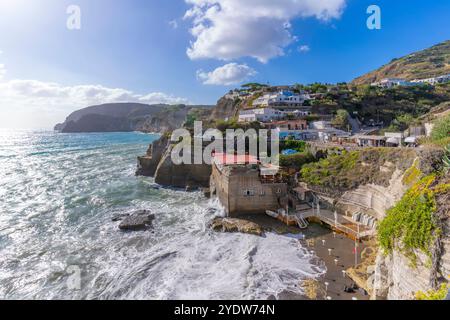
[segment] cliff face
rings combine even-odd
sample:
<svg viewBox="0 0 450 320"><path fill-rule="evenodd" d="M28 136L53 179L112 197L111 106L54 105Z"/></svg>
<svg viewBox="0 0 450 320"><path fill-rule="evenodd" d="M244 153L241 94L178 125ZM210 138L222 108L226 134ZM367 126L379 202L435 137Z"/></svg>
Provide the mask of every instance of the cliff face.
<svg viewBox="0 0 450 320"><path fill-rule="evenodd" d="M176 165L172 162L171 155L173 146L167 137L162 137L160 140L156 141L150 147L146 155L138 158L138 169L136 174L146 176L155 177L155 182L163 186L168 187L184 188L190 190L200 188L208 188L212 171L211 165L203 164L186 164ZM212 123L217 120L221 120L234 117L237 113L239 106L239 101L234 100L223 97L218 102L215 108L210 108L206 107L191 109L168 109L167 112L154 116L143 124L139 130L147 131L149 127L159 129L155 131L170 131L174 129L182 127L186 118L190 118L191 122L197 120L207 121L205 123Z"/></svg>
<svg viewBox="0 0 450 320"><path fill-rule="evenodd" d="M145 121L146 118L161 111L166 106L160 105L156 105L152 106L143 104L131 103L118 103L114 104L106 104L88 107L74 112L67 117L64 123L56 125L54 129L65 133L82 132L107 132L120 131L127 132L135 130L135 128Z"/></svg>
<svg viewBox="0 0 450 320"><path fill-rule="evenodd" d="M89 132L128 132L132 131L153 132L167 132L178 128L182 126L190 112L197 109L211 109L211 106L193 106L179 105L173 106L158 104L160 105L151 105L132 103L117 103L89 107L76 111L69 115L64 123L55 125L55 130L66 133Z"/></svg>
<svg viewBox="0 0 450 320"><path fill-rule="evenodd" d="M236 117L238 114L240 104L240 100L234 100L226 97L222 97L217 103L216 107L213 110L211 116L211 120L214 120L230 118Z"/></svg>
<svg viewBox="0 0 450 320"><path fill-rule="evenodd" d="M138 158L138 168L136 174L155 178L155 182L165 187L183 188L188 190L192 190L200 188L208 188L212 169L210 165L202 164L198 165L192 164L191 165L187 164L175 165L171 158L171 153L173 149L173 145L170 143L167 135L163 135L161 138L153 143L148 150L146 155Z"/></svg>
<svg viewBox="0 0 450 320"><path fill-rule="evenodd" d="M199 188L207 188L209 185L210 178L212 171L211 165L201 164L187 164L175 165L171 158L171 154L173 147L171 144L165 151L156 170L155 177L155 182L163 186L179 188L184 188L187 190L193 190Z"/></svg>
<svg viewBox="0 0 450 320"><path fill-rule="evenodd" d="M318 186L310 185L312 189L317 191L321 194L334 195L329 200L341 214L349 216L357 212L362 212L366 215L373 217L380 223L386 216L387 211L399 202L410 188L413 181L417 181L421 175L426 176L438 171L443 155L443 150L435 148L414 149L400 151L392 149L378 149L362 151L363 155L359 158L355 154L346 158L344 162L331 159L324 163L311 166L318 172L312 172L317 179ZM418 291L425 292L434 287L437 282L444 281L450 273L450 218L450 196L448 192L441 195L437 200L437 220L442 221L442 236L433 246L431 258L419 250L413 250L416 257L415 265L411 261L410 257L401 249L402 245L398 243L390 253L383 252L380 247L374 265L367 266L366 270L367 276L366 286L371 292L373 298L390 299L396 300L413 299ZM338 171L333 173L330 181L321 175L323 169L328 173L333 170L335 165ZM441 184L450 183L450 177L445 181L440 181ZM319 170L319 168L327 162L328 166ZM370 175L363 174L364 169ZM417 166L417 171L410 169ZM375 156L373 152L381 152ZM336 188L332 192L329 188Z"/></svg>
<svg viewBox="0 0 450 320"><path fill-rule="evenodd" d="M167 136L168 135L164 135L159 139L152 143L147 151L146 155L138 157L138 167L136 175L140 176L144 176L153 177L155 174L159 163L162 157L165 152L168 145L169 140Z"/></svg>

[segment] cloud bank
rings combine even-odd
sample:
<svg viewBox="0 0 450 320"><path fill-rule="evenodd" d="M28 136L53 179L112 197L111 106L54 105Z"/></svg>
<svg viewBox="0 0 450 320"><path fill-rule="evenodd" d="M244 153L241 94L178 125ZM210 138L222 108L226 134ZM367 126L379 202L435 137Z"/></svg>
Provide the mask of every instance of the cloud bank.
<svg viewBox="0 0 450 320"><path fill-rule="evenodd" d="M192 27L190 31L194 39L187 51L187 55L192 59L213 58L211 59L230 60L245 57L252 57L264 63L270 59L284 54L284 48L296 40L295 36L291 32L290 21L296 18L306 18L311 17L324 21L340 17L346 4L346 0L239 0L185 0L191 7L185 14L184 18L192 21Z"/></svg>
<svg viewBox="0 0 450 320"><path fill-rule="evenodd" d="M8 81L0 82L0 127L19 128L52 128L56 123L64 120L67 115L71 112L84 107L105 103L124 102L134 102L150 104L189 104L188 100L183 98L177 97L160 92L153 92L145 94L140 94L121 88L110 88L99 85L87 85L65 86L57 83L45 82L33 80L12 80Z"/></svg>
<svg viewBox="0 0 450 320"><path fill-rule="evenodd" d="M6 73L6 69L4 65L5 64L0 64L0 79L1 81Z"/></svg>
<svg viewBox="0 0 450 320"><path fill-rule="evenodd" d="M202 80L203 84L212 85L223 85L227 86L237 84L242 82L246 80L255 75L256 75L256 71L244 64L230 63L209 72L205 72L200 69L197 73L198 80Z"/></svg>

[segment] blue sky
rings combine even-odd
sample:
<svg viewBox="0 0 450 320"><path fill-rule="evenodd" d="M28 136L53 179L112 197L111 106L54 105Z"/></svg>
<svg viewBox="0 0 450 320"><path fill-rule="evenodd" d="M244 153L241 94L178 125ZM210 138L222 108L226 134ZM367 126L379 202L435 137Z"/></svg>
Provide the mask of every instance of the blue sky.
<svg viewBox="0 0 450 320"><path fill-rule="evenodd" d="M128 100L147 102L188 102L198 104L213 104L228 90L237 86L239 80L278 84L349 81L388 62L392 59L433 45L450 38L450 1L384 0L276 0L215 0L222 5L214 12L206 12L211 6L202 6L203 0L114 0L34 0L0 0L0 120L0 127L50 127L57 120L62 121L69 112L92 103ZM382 9L382 30L369 30L366 26L366 8L375 3ZM69 5L78 5L81 10L81 30L67 30L66 23L68 16L66 10ZM197 26L196 35L189 31Z"/></svg>

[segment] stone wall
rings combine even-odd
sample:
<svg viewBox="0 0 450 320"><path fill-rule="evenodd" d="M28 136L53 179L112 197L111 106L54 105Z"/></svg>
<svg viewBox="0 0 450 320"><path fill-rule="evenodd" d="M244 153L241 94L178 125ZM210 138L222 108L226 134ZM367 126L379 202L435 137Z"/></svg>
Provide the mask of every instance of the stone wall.
<svg viewBox="0 0 450 320"><path fill-rule="evenodd" d="M165 151L156 170L155 177L155 182L163 186L179 188L184 188L188 190L192 190L200 188L207 188L209 185L211 173L211 165L203 164L196 165L194 164L187 164L175 165L171 158L171 152L174 145L170 145Z"/></svg>
<svg viewBox="0 0 450 320"><path fill-rule="evenodd" d="M215 193L224 207L227 214L231 217L248 214L265 214L266 210L276 211L281 208L287 206L287 184L283 183L262 183L259 174L259 169L255 166L227 166L219 169L216 165L213 165L213 171L211 179L211 191Z"/></svg>

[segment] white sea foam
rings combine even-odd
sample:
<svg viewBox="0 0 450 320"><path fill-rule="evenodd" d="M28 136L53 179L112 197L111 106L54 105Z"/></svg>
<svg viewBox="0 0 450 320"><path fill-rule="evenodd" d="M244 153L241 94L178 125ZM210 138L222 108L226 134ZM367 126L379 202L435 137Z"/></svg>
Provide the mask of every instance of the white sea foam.
<svg viewBox="0 0 450 320"><path fill-rule="evenodd" d="M134 177L135 157L146 151L148 136L136 134L74 135L56 135L52 133L27 134L10 139L0 136L0 141L15 141L0 147L0 258L0 298L63 299L83 298L90 299L264 299L286 290L301 294L300 280L319 276L325 269L312 263L313 257L294 237L269 234L262 238L250 235L216 233L207 228L211 218L224 214L217 202L204 199L201 194L154 188L149 179ZM153 229L147 232L121 233L111 218L116 214L137 209L150 209L156 216ZM81 268L81 291L72 290L67 286L69 265ZM55 153L46 153L46 149L59 150ZM1 154L15 155L12 159Z"/></svg>

